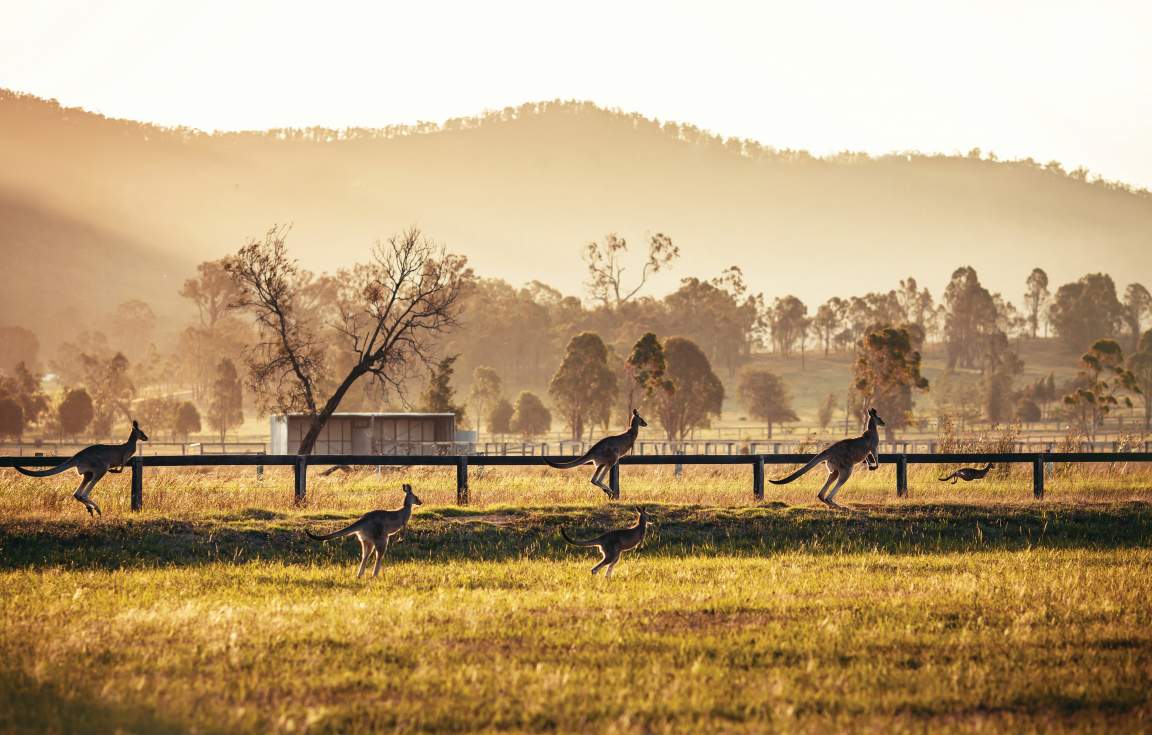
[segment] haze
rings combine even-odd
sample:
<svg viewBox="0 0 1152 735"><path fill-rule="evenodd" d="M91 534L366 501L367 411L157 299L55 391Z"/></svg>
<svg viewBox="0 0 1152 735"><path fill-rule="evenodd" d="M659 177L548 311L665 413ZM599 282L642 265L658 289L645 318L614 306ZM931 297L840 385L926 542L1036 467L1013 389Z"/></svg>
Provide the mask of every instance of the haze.
<svg viewBox="0 0 1152 735"><path fill-rule="evenodd" d="M686 121L725 136L749 137L778 148L801 148L820 154L849 149L877 153L911 149L949 153L980 147L1006 158L1053 160L1145 187L1152 185L1152 97L1134 85L1152 63L1152 6L1146 3L1038 2L899 3L580 3L563 8L541 3L335 3L300 5L272 2L172 4L141 1L0 3L0 85L116 117L206 129L375 126L455 117L542 99L582 99L664 120Z"/></svg>

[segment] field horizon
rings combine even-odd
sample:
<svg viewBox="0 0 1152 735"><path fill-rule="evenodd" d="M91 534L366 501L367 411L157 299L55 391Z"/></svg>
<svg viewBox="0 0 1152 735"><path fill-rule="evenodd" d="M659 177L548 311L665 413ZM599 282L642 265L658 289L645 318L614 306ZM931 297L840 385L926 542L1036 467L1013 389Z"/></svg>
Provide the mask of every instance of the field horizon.
<svg viewBox="0 0 1152 735"><path fill-rule="evenodd" d="M641 549L626 555L612 581L587 575L596 554L565 546L556 531L562 525L579 538L630 519L627 505L483 509L420 507L403 542L393 545L379 579L355 579L355 542L310 542L302 528L339 526L355 513L258 510L113 518L0 517L0 651L0 729L10 732L393 732L812 732L818 731L973 732L995 729L1094 732L1142 729L1152 716L1152 641L1147 594L1152 505L1142 502L993 506L916 504L839 513L775 502L748 508L661 505L653 508L658 524Z"/></svg>

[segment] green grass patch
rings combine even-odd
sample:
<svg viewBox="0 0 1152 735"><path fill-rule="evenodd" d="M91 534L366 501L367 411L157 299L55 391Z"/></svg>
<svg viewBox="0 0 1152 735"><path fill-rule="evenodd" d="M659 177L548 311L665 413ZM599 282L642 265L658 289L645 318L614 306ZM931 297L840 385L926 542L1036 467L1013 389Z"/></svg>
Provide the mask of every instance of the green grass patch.
<svg viewBox="0 0 1152 735"><path fill-rule="evenodd" d="M1152 718L1151 506L1146 503L1012 506L917 505L868 507L842 513L776 504L745 508L656 505L657 524L642 550L626 555L611 582L587 574L597 555L562 544L556 530L561 524L581 536L630 521L629 507L420 507L405 542L394 545L379 579L355 579L356 542L315 542L302 537L305 525L334 527L356 516L342 511L285 512L254 509L201 514L56 520L19 516L0 521L0 732L517 732L1016 731L1138 731Z"/></svg>

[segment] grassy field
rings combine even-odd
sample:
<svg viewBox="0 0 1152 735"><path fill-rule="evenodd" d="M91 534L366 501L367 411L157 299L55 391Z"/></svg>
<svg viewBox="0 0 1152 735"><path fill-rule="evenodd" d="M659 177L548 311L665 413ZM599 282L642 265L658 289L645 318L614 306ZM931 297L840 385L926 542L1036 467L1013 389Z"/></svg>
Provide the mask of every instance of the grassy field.
<svg viewBox="0 0 1152 735"><path fill-rule="evenodd" d="M316 479L308 508L293 510L286 476L148 475L145 513L126 512L126 480L106 483L96 496L107 512L90 520L60 483L2 477L0 498L0 732L542 732L989 731L1136 731L1152 729L1151 493L1118 465L1105 473L1057 477L1049 501L1033 502L1023 472L982 488L942 486L924 475L909 500L895 500L890 478L872 472L840 496L856 508L843 514L812 506L813 479L752 506L747 474L718 469L672 481L668 474L625 475L625 497L650 503L659 520L642 549L625 558L612 581L587 575L597 556L560 543L558 526L581 536L631 520L629 504L602 505L582 477L489 474L474 481L478 507L450 507L451 477L435 472ZM379 579L355 580L356 542L315 543L302 536L304 526L335 527L371 507L394 507L400 480L414 481L424 499L405 541L394 546Z"/></svg>

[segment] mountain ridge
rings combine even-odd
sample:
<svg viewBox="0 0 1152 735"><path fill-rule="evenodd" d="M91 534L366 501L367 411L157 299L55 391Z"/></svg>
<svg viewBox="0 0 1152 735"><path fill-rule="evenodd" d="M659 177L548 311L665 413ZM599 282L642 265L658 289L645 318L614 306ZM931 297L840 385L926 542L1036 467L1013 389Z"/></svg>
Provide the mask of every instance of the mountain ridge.
<svg viewBox="0 0 1152 735"><path fill-rule="evenodd" d="M325 128L213 134L108 118L25 95L0 91L0 185L13 198L142 244L166 264L221 257L276 222L296 223L289 244L307 268L332 271L364 257L373 241L415 223L471 260L478 273L520 283L536 279L579 295L585 273L578 253L585 242L615 231L637 244L656 230L670 234L683 252L682 260L652 281L650 293L670 292L682 276L712 277L731 264L741 266L752 289L773 297L795 292L813 309L827 297L890 289L910 274L938 296L953 268L975 266L989 287L1015 300L1031 267L1046 267L1055 286L1090 271L1108 270L1121 285L1152 271L1152 196L1146 191L1031 162L913 153L870 156L847 153L822 158L709 134L693 126L658 121L585 103L536 103L443 123L336 131ZM14 276L31 279L34 269L13 262ZM10 232L0 246L6 254L17 247Z"/></svg>

